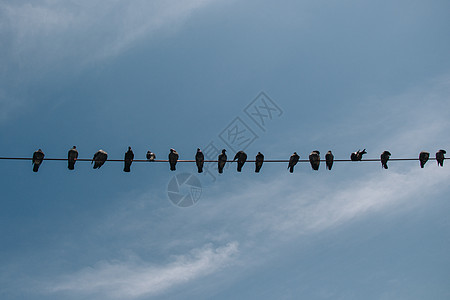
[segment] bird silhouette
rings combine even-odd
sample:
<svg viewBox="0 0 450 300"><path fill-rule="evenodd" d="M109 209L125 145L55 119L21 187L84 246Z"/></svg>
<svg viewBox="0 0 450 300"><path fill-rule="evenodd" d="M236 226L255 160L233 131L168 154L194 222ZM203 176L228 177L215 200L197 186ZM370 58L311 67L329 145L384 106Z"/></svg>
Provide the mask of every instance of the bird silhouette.
<svg viewBox="0 0 450 300"><path fill-rule="evenodd" d="M238 152L237 152L233 160L234 162L237 158L237 171L240 172L242 171L242 168L245 163L247 159L247 155L244 151L240 151Z"/></svg>
<svg viewBox="0 0 450 300"><path fill-rule="evenodd" d="M227 161L227 155L225 154L226 150L224 149L223 149L221 154L218 157L218 171L219 173L223 173L223 169Z"/></svg>
<svg viewBox="0 0 450 300"><path fill-rule="evenodd" d="M204 155L199 147L198 149L197 147L197 152L195 156L196 164L198 169L198 173L202 173L203 171L204 159Z"/></svg>
<svg viewBox="0 0 450 300"><path fill-rule="evenodd" d="M177 170L176 169L177 159L178 161L179 156L177 152L173 149L170 149L170 152L168 156L170 166L170 170L173 171Z"/></svg>
<svg viewBox="0 0 450 300"><path fill-rule="evenodd" d="M446 151L442 149L437 152L436 153L436 159L438 166L444 167L443 166L443 165L445 158Z"/></svg>
<svg viewBox="0 0 450 300"><path fill-rule="evenodd" d="M125 153L124 160L124 172L130 172L131 165L134 158L134 154L131 148L132 147L128 147L128 151Z"/></svg>
<svg viewBox="0 0 450 300"><path fill-rule="evenodd" d="M429 152L423 151L421 153L420 151L419 158L421 168L425 168L424 167L429 158L430 154Z"/></svg>
<svg viewBox="0 0 450 300"><path fill-rule="evenodd" d="M94 155L93 160L92 158L91 165L93 161L94 163L95 161L93 168L95 169L99 169L106 161L108 156L106 151L102 150L98 150Z"/></svg>
<svg viewBox="0 0 450 300"><path fill-rule="evenodd" d="M156 155L152 152L150 151L151 150L147 151L146 157L148 161L154 161L156 159Z"/></svg>
<svg viewBox="0 0 450 300"><path fill-rule="evenodd" d="M320 152L318 150L313 150L309 156L309 159L311 166L313 170L318 170L320 165Z"/></svg>
<svg viewBox="0 0 450 300"><path fill-rule="evenodd" d="M385 169L389 169L388 168L387 162L388 162L391 155L392 154L388 151L385 151L381 154L380 159L381 163L383 168Z"/></svg>
<svg viewBox="0 0 450 300"><path fill-rule="evenodd" d="M333 169L332 168L334 160L334 156L331 151L331 150L327 152L325 156L326 164L327 169L329 170Z"/></svg>
<svg viewBox="0 0 450 300"><path fill-rule="evenodd" d="M33 153L32 161L33 167L33 172L38 172L40 166L43 160L45 155L41 149L39 149Z"/></svg>
<svg viewBox="0 0 450 300"><path fill-rule="evenodd" d="M363 155L367 153L365 148L361 151L359 150L356 152L351 153L351 157L350 155L351 161L361 161L363 156Z"/></svg>
<svg viewBox="0 0 450 300"><path fill-rule="evenodd" d="M295 151L290 157L288 167L290 173L293 173L294 171L294 167L298 162L300 158L298 154Z"/></svg>
<svg viewBox="0 0 450 300"><path fill-rule="evenodd" d="M74 166L78 157L78 152L76 148L76 146L72 146L74 147L68 151L68 169L70 170L74 170Z"/></svg>
<svg viewBox="0 0 450 300"><path fill-rule="evenodd" d="M257 156L256 154L255 165L255 172L258 173L259 173L264 161L264 155L260 152L258 152Z"/></svg>

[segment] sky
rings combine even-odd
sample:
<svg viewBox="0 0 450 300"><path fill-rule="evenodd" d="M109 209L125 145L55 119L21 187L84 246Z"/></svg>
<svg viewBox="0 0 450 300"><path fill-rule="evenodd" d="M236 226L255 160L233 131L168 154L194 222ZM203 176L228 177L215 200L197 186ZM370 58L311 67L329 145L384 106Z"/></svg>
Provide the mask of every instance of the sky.
<svg viewBox="0 0 450 300"><path fill-rule="evenodd" d="M366 148L366 158L378 158L385 149L395 158L417 158L420 151L450 150L450 38L449 1L266 1L182 0L164 1L44 0L0 1L0 156L30 157L40 147L48 158L65 158L69 149L76 144L80 157L90 159L99 148L108 152L109 159L122 159L129 145L139 160L150 150L160 159L166 159L170 148L175 148L183 159L193 159L198 146L215 159L215 150L226 149L230 160L237 150L245 150L252 160L259 150L268 159L287 159L295 151L305 160L311 151L319 150L322 156L331 149L336 159L348 159L351 152ZM251 162L246 163L241 174L236 172L236 163L227 163L224 173L219 175L215 164L208 164L204 173L198 174L193 163L177 163L177 171L171 173L168 163L133 163L129 174L124 172L122 162L107 162L100 170L93 170L90 162L77 162L72 172L64 161L44 161L35 174L30 161L0 161L0 295L1 299L450 299L450 198L450 171L447 160L441 169L432 158L422 170L417 161L391 161L386 171L379 162L336 162L331 170L313 171L308 163L299 163L292 175L283 163L265 163L258 174ZM201 187L194 206L182 207L171 202L168 196L169 182L182 173L199 180ZM183 196L193 191L186 184L179 190ZM238 128L246 133L240 136L233 135Z"/></svg>

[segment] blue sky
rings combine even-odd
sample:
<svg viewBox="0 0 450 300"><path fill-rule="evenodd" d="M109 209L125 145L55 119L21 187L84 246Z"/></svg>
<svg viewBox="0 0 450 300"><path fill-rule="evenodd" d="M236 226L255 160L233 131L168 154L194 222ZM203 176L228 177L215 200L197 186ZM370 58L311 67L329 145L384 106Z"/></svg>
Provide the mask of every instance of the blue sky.
<svg viewBox="0 0 450 300"><path fill-rule="evenodd" d="M140 160L150 148L162 160L174 147L183 159L193 159L197 147L204 147L213 140L219 148L228 148L218 136L237 116L253 129L258 138L245 149L251 159L260 151L269 159L287 159L295 151L304 159L312 150L333 151L336 158L348 158L351 152L366 147L369 158L377 158L386 149L395 157L417 157L420 151L450 150L450 59L449 1L245 1L200 0L170 1L49 1L0 1L0 155L28 157L40 147L48 157L65 157L72 146L77 145L81 158L91 158L98 149L106 149L110 158L121 159L129 145ZM77 162L74 172L68 170L65 162L44 161L38 173L33 173L30 161L1 161L0 254L0 297L6 299L271 299L450 299L450 279L449 167L440 168L432 160L421 170L417 162L389 162L389 170L382 170L379 163L336 163L332 171L312 171L308 164L299 164L291 175L284 164L264 164L261 173L255 175L251 162L245 165L242 173L236 173L234 164L220 176L198 175L204 189L197 205L183 209L172 205L167 196L167 184L175 174L196 172L194 164L178 164L176 173L169 171L168 163L134 163L130 174L122 172L123 164L108 162L98 171L87 162ZM243 111L263 90L283 111L261 130Z"/></svg>

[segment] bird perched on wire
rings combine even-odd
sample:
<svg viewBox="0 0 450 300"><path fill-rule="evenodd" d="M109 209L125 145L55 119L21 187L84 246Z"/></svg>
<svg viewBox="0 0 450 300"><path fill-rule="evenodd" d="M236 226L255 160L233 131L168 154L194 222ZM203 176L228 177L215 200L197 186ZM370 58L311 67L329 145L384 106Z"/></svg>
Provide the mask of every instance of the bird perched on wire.
<svg viewBox="0 0 450 300"><path fill-rule="evenodd" d="M32 161L33 167L33 172L38 172L38 170L43 160L45 155L41 149L39 149L33 153Z"/></svg>
<svg viewBox="0 0 450 300"><path fill-rule="evenodd" d="M326 164L327 169L329 170L333 169L332 168L334 160L334 156L331 151L331 150L327 152L325 156Z"/></svg>
<svg viewBox="0 0 450 300"><path fill-rule="evenodd" d="M258 173L259 173L264 161L264 155L260 152L258 152L257 156L256 154L255 165L255 172Z"/></svg>
<svg viewBox="0 0 450 300"><path fill-rule="evenodd" d="M421 153L420 151L419 158L421 168L425 168L424 167L429 158L430 154L429 152L423 151Z"/></svg>
<svg viewBox="0 0 450 300"><path fill-rule="evenodd" d="M356 152L351 153L351 161L361 161L363 156L363 155L367 153L365 148L361 151L359 150Z"/></svg>
<svg viewBox="0 0 450 300"><path fill-rule="evenodd" d="M238 152L237 152L233 160L234 162L237 158L237 172L241 172L242 170L242 168L245 163L247 159L247 155L244 151L240 151Z"/></svg>
<svg viewBox="0 0 450 300"><path fill-rule="evenodd" d="M198 169L198 173L202 173L203 171L204 159L204 155L199 147L198 149L197 147L197 152L195 156L196 164Z"/></svg>
<svg viewBox="0 0 450 300"><path fill-rule="evenodd" d="M93 160L92 158L91 165L94 161L95 162L93 168L95 169L99 169L106 161L108 156L106 151L102 150L98 150L94 155Z"/></svg>
<svg viewBox="0 0 450 300"><path fill-rule="evenodd" d="M124 160L124 172L130 172L131 165L134 158L134 154L131 148L132 147L128 147L128 151L125 153Z"/></svg>
<svg viewBox="0 0 450 300"><path fill-rule="evenodd" d="M290 157L288 167L290 173L293 173L294 171L294 167L298 162L300 158L300 157L295 151Z"/></svg>
<svg viewBox="0 0 450 300"><path fill-rule="evenodd" d="M318 150L313 150L309 156L309 159L311 166L313 170L318 170L320 165L320 152Z"/></svg>
<svg viewBox="0 0 450 300"><path fill-rule="evenodd" d="M156 159L156 155L152 152L150 151L151 150L147 151L146 157L148 161L154 161Z"/></svg>
<svg viewBox="0 0 450 300"><path fill-rule="evenodd" d="M179 157L178 153L174 150L176 149L171 148L168 157L171 171L175 171L176 169L176 164Z"/></svg>
<svg viewBox="0 0 450 300"><path fill-rule="evenodd" d="M391 155L392 154L388 151L385 151L381 154L380 159L381 163L383 168L385 169L389 169L388 168L387 162L388 162Z"/></svg>
<svg viewBox="0 0 450 300"><path fill-rule="evenodd" d="M74 147L68 151L68 169L70 170L74 170L74 166L78 157L78 152L76 148L76 146L72 146Z"/></svg>
<svg viewBox="0 0 450 300"><path fill-rule="evenodd" d="M436 159L438 166L444 167L443 166L443 165L445 157L446 151L442 149L437 152L436 153Z"/></svg>
<svg viewBox="0 0 450 300"><path fill-rule="evenodd" d="M219 173L223 173L223 169L227 161L227 155L225 154L226 150L224 148L221 153L218 157L218 171Z"/></svg>

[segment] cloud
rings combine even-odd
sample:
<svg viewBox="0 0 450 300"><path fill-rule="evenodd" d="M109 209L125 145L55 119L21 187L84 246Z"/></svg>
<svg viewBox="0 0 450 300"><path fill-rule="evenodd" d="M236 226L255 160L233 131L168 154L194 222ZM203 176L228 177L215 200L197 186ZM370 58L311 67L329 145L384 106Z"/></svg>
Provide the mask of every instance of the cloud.
<svg viewBox="0 0 450 300"><path fill-rule="evenodd" d="M164 266L157 266L149 265L139 259L135 258L127 262L100 262L96 266L84 269L72 275L65 276L49 288L50 292L63 292L71 294L80 292L84 294L101 294L110 298L128 299L135 298L145 295L155 295L177 285L183 284L188 282L218 271L233 262L234 257L238 254L238 242L231 242L224 246L215 248L210 244L198 249L194 249L188 254L175 257L174 261Z"/></svg>
<svg viewBox="0 0 450 300"><path fill-rule="evenodd" d="M28 2L4 2L0 4L2 39L8 41L4 46L8 47L10 57L23 68L31 63L33 67L50 67L57 62L67 59L76 59L76 64L92 63L97 60L113 57L120 54L138 42L152 35L157 31L175 29L193 13L209 4L213 0L203 0L149 1L139 0L130 2L97 0L93 1L64 1L43 0Z"/></svg>

